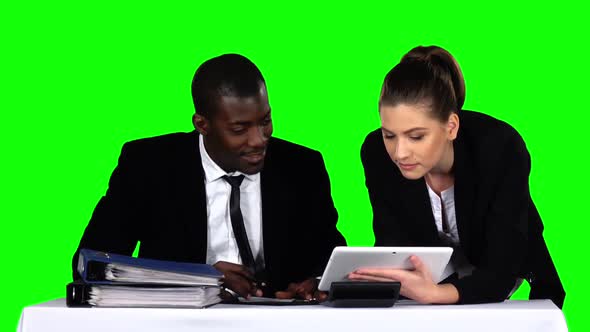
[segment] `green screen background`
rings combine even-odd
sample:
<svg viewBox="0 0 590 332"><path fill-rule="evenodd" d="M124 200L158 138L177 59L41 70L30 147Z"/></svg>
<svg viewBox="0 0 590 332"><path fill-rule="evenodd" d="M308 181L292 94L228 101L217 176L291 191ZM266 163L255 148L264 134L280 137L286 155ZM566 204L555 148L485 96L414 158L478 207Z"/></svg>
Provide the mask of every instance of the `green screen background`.
<svg viewBox="0 0 590 332"><path fill-rule="evenodd" d="M567 292L564 313L571 331L587 330L585 303L589 297L583 270L585 255L576 254L576 248L583 248L588 232L587 201L588 85L587 6L566 1L522 4L515 1L495 3L405 2L377 2L357 1L350 4L311 2L224 2L218 5L195 2L190 5L105 2L0 3L0 91L1 127L0 217L2 229L2 314L0 330L15 329L23 307L64 296L65 285L70 279L70 260L95 205L104 192L123 143L131 139L192 129L190 83L194 71L204 60L228 51L244 54L258 65L267 81L276 136L322 151L333 184L333 196L340 215L338 226L351 245L373 245L370 206L364 185L359 150L366 133L378 126L377 99L383 77L405 52L417 45L441 45L455 55L463 69L467 87L466 109L480 110L510 123L523 135L532 156L531 191L545 224L545 238ZM523 287L514 298L526 298L527 290Z"/></svg>

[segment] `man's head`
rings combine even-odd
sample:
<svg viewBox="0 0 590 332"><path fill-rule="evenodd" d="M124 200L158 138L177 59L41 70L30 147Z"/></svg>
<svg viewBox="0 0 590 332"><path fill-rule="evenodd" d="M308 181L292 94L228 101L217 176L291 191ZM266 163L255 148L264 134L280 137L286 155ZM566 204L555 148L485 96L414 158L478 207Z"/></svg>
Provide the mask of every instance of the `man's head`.
<svg viewBox="0 0 590 332"><path fill-rule="evenodd" d="M263 166L267 143L272 133L272 124L266 86L262 75L256 66L249 60L241 55L233 54L225 54L204 62L197 70L192 81L192 93L195 110L193 121L194 126L203 136L206 149L212 160L227 172L239 171L246 174L254 174L260 172Z"/></svg>

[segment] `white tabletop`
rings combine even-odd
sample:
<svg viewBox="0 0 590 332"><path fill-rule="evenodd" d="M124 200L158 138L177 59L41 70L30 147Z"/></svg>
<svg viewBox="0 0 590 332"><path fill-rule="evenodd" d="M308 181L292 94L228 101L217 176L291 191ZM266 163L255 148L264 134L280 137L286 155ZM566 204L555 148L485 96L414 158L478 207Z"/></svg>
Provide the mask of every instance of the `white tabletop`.
<svg viewBox="0 0 590 332"><path fill-rule="evenodd" d="M336 331L340 332L423 331L450 331L454 332L469 331L519 331L568 331L562 311L549 300L519 301L507 301L500 303L473 305L423 305L407 302L399 303L389 308L334 308L322 305L310 306L264 306L242 305L218 305L205 309L115 308L70 308L66 307L64 298L24 308L21 317L18 328L19 332L68 331L140 331L144 332L167 331L267 331Z"/></svg>

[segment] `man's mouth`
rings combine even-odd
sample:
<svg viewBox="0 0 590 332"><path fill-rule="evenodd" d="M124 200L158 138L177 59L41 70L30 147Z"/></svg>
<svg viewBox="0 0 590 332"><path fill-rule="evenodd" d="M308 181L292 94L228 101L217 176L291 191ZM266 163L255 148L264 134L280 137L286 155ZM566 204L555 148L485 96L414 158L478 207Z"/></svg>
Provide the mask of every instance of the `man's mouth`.
<svg viewBox="0 0 590 332"><path fill-rule="evenodd" d="M246 160L248 163L253 164L257 164L261 162L264 159L265 155L265 151L263 150L264 151L259 151L255 152L247 153L243 155L242 154L242 158Z"/></svg>

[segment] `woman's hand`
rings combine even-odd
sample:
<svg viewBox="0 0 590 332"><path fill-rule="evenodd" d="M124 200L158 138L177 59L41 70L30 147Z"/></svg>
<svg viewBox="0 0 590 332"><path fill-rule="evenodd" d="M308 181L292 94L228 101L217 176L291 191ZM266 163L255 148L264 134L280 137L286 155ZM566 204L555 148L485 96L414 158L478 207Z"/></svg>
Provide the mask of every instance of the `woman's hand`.
<svg viewBox="0 0 590 332"><path fill-rule="evenodd" d="M430 271L426 265L416 256L411 256L410 260L414 267L414 270L408 270L385 268L364 268L354 271L348 275L348 279L355 280L380 281L399 281L401 284L400 294L406 297L425 304L434 303L456 303L459 299L459 295L457 289L451 284L438 285L432 280Z"/></svg>

